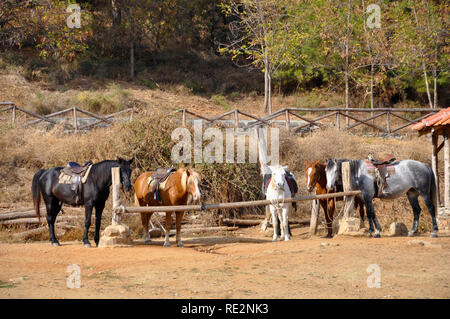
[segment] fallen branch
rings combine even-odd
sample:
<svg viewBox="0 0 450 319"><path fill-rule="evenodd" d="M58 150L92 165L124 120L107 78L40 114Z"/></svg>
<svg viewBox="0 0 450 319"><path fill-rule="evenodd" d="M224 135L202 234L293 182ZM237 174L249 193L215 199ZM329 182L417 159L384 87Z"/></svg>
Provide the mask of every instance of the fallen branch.
<svg viewBox="0 0 450 319"><path fill-rule="evenodd" d="M10 220L15 219L21 218L36 217L36 213L35 213L34 209L31 209L29 210L14 212L0 213L0 221ZM45 209L43 212L41 209L41 217L45 217L46 216Z"/></svg>
<svg viewBox="0 0 450 319"><path fill-rule="evenodd" d="M13 238L22 238L30 236L39 234L43 232L48 231L48 227L47 226L43 226L35 229L25 231L12 234ZM55 223L56 232L60 229L73 229L78 227L71 225L66 224L68 223L57 223L56 225Z"/></svg>
<svg viewBox="0 0 450 319"><path fill-rule="evenodd" d="M224 218L219 221L219 224L231 225L234 226L240 226L247 227L256 226L260 225L263 221L263 219L234 219ZM300 224L304 223L304 222L294 218L289 218L289 224Z"/></svg>
<svg viewBox="0 0 450 319"><path fill-rule="evenodd" d="M223 218L219 224L222 224L236 226L245 226L249 227L252 226L256 226L258 225L263 221L259 219L235 219Z"/></svg>
<svg viewBox="0 0 450 319"><path fill-rule="evenodd" d="M181 233L196 233L209 232L228 231L234 231L240 229L237 227L219 226L215 226L213 227L204 227L181 229ZM176 230L175 229L171 229L170 232L171 236L173 234L176 234Z"/></svg>
<svg viewBox="0 0 450 319"><path fill-rule="evenodd" d="M45 218L41 218L40 222L37 218L21 218L19 219L9 220L5 220L0 222L0 225L12 226L13 225L25 225L42 224L46 224L46 220ZM67 221L80 220L85 218L81 216L58 216L56 222L65 221Z"/></svg>

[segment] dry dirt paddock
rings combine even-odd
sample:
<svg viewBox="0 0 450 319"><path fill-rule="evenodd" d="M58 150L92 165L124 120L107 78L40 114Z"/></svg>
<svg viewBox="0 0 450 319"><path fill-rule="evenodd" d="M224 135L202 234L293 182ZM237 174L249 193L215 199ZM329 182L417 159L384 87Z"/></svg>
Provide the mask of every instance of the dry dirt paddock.
<svg viewBox="0 0 450 319"><path fill-rule="evenodd" d="M185 248L179 248L174 245L169 248L162 247L163 239L154 240L152 245L143 245L138 240L132 248L84 248L81 242L63 242L61 247L53 247L47 242L37 242L25 244L0 243L0 298L7 298L450 298L450 237L431 238L426 234L413 238L402 237L374 239L365 237L336 237L332 239L317 237L309 238L307 227L293 226L293 239L288 242L273 242L255 227L224 234L207 234L196 237L184 237ZM72 263L80 266L80 288L68 288L67 280L71 273L66 271ZM379 266L381 282L381 288L369 288L366 281L376 274L366 271L371 263ZM425 245L408 243L412 240L424 241Z"/></svg>

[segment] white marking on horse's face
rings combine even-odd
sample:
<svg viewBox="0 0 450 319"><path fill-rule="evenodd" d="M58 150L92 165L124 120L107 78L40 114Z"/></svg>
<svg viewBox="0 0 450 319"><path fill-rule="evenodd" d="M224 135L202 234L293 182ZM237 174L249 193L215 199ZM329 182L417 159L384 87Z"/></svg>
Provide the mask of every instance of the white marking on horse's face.
<svg viewBox="0 0 450 319"><path fill-rule="evenodd" d="M309 192L312 191L312 187L310 185L311 179L312 167L309 167L307 171L307 187Z"/></svg>
<svg viewBox="0 0 450 319"><path fill-rule="evenodd" d="M329 191L333 190L335 185L337 174L337 166L335 162L334 161L333 165L328 165L327 163L327 166L325 170L326 171L327 185L327 190Z"/></svg>
<svg viewBox="0 0 450 319"><path fill-rule="evenodd" d="M198 180L196 179L194 179L195 191L193 195L193 199L197 201L200 200L201 196L201 192L200 192L198 184Z"/></svg>
<svg viewBox="0 0 450 319"><path fill-rule="evenodd" d="M274 186L275 189L284 189L285 179L285 170L283 167L279 166L275 167L273 167L271 168L272 172L272 182Z"/></svg>

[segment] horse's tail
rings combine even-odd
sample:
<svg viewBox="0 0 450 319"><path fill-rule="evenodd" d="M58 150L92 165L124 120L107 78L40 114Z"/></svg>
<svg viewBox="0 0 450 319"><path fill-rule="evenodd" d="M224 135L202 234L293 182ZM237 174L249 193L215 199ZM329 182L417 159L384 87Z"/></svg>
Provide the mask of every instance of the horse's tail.
<svg viewBox="0 0 450 319"><path fill-rule="evenodd" d="M36 172L33 178L32 183L32 195L35 211L39 221L40 221L40 209L41 191L39 181L39 179L46 170L45 169L41 169L37 172Z"/></svg>
<svg viewBox="0 0 450 319"><path fill-rule="evenodd" d="M140 205L136 192L134 194L135 206L140 206Z"/></svg>

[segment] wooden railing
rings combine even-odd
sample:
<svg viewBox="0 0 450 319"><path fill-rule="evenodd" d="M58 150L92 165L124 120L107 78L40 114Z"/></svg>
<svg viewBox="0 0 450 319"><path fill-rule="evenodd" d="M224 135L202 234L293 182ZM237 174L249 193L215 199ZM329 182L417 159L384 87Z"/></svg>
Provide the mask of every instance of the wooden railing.
<svg viewBox="0 0 450 319"><path fill-rule="evenodd" d="M11 124L16 127L16 126L21 127L36 124L42 122L46 122L54 125L60 122L54 118L59 117L69 118L70 122L64 121L64 125L66 129L76 130L86 130L97 126L100 124L110 125L118 115L122 115L126 113L133 114L133 109L129 108L109 115L103 116L75 107L70 108L49 114L45 115L40 115L34 112L25 109L16 105L12 102L0 102L0 106L6 106L0 109L0 113L11 111ZM25 123L17 123L18 112L21 112L31 117L36 118L35 120L26 121ZM81 120L92 122L80 126ZM87 117L79 118L78 113L79 113L89 116Z"/></svg>
<svg viewBox="0 0 450 319"><path fill-rule="evenodd" d="M248 129L258 125L271 125L274 119L281 117L284 125L289 131L297 132L302 129L315 127L317 128L328 127L331 125L340 130L349 130L359 126L364 125L386 134L392 134L404 129L418 122L432 113L438 112L442 109L436 108L379 108L375 109L359 108L284 108L265 117L261 118L243 111L236 109L212 118L210 118L187 109L181 109L178 111L182 113L182 122L185 127L187 120L187 115L191 115L195 118L204 120L211 124L218 123L227 116L233 116L234 127L242 127L240 123L242 119L241 115L253 119L243 128ZM385 125L382 126L375 124L375 119L385 116ZM403 123L397 127L393 127L392 117L398 118ZM403 114L421 113L420 116L410 119ZM370 117L361 118L353 113L370 113ZM292 125L292 118L301 120L301 124L294 126ZM322 113L321 115L311 118L307 117L304 113L315 114ZM343 125L342 120L343 117L349 119L348 124ZM327 124L322 121L328 119ZM329 121L330 117L333 120Z"/></svg>

